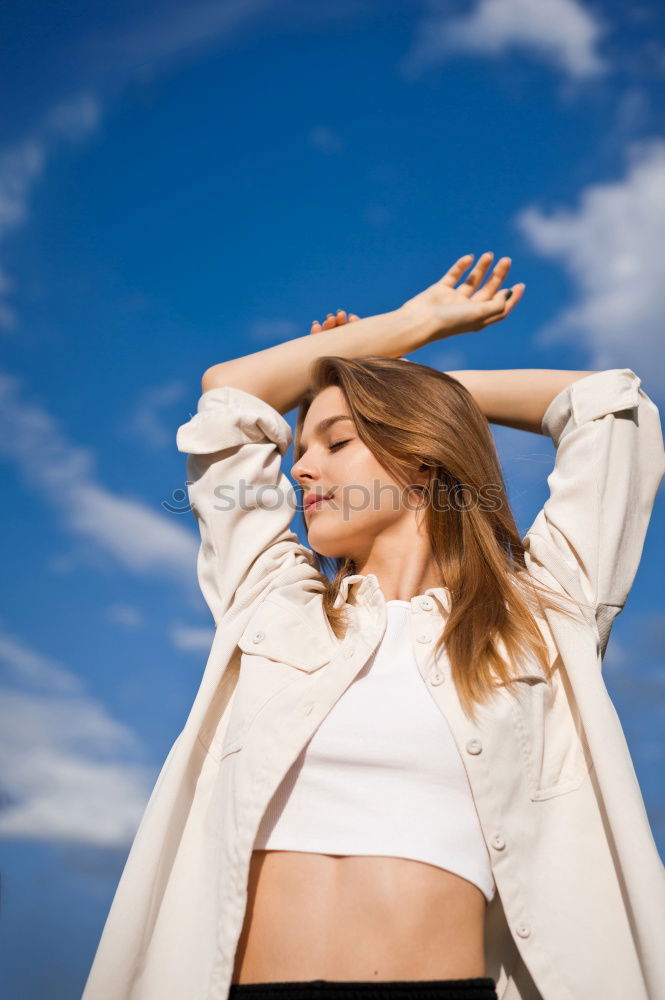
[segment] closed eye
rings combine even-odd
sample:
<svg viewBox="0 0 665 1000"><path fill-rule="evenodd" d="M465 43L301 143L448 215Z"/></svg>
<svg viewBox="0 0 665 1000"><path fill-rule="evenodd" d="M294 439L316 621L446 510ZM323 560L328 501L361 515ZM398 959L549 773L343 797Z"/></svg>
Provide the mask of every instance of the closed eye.
<svg viewBox="0 0 665 1000"><path fill-rule="evenodd" d="M329 451L333 451L339 449L352 439L347 439L345 440L339 441L329 446Z"/></svg>

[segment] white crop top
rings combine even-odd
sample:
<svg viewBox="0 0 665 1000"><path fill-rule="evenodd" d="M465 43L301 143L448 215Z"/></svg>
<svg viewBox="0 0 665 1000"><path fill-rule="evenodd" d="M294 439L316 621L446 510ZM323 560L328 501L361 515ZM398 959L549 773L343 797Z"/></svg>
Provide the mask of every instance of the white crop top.
<svg viewBox="0 0 665 1000"><path fill-rule="evenodd" d="M383 855L419 860L452 871L480 887L488 902L495 896L495 886L489 856L462 760L447 723L422 680L412 651L408 623L410 601L387 600L387 627L381 644L317 729L276 790L261 821L254 844L255 849L290 850L342 855Z"/></svg>

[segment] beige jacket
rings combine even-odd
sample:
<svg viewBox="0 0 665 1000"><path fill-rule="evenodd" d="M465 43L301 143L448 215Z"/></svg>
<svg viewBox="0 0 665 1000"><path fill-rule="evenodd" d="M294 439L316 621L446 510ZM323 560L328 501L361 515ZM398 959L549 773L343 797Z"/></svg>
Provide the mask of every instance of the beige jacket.
<svg viewBox="0 0 665 1000"><path fill-rule="evenodd" d="M551 401L541 424L556 446L555 466L548 479L550 495L525 538L529 573L563 592L590 603L595 612L572 623L561 615L547 615L553 638L552 656L561 658L553 690L535 666L527 664L516 695L496 694L472 724L461 710L444 651L434 664L431 650L450 607L447 590L435 587L411 600L410 629L420 674L447 720L466 769L490 856L498 892L486 911L486 960L500 1000L664 1000L665 992L665 871L657 852L624 734L602 677L601 663L613 621L629 596L665 461L659 412L631 369L596 372L572 383ZM354 680L381 639L386 625L385 599L374 574L347 576L338 599L351 607L352 622L343 641L336 640L321 609L324 584L313 555L290 528L297 497L280 464L292 438L288 422L267 403L243 391L225 386L202 394L195 416L177 430L177 448L186 453L189 494L201 535L197 575L217 628L199 689L186 722L167 757L146 808L115 895L82 1000L226 1000L247 901L248 870L254 838L267 804L286 772L338 698Z"/></svg>

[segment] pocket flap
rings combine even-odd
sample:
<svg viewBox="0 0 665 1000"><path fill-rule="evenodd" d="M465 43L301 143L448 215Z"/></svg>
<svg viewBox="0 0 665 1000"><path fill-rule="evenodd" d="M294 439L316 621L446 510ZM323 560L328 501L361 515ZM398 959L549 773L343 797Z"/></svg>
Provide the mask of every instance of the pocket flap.
<svg viewBox="0 0 665 1000"><path fill-rule="evenodd" d="M332 659L328 636L319 634L302 613L288 602L269 596L263 600L249 621L237 643L243 652L281 662L308 672L318 669Z"/></svg>

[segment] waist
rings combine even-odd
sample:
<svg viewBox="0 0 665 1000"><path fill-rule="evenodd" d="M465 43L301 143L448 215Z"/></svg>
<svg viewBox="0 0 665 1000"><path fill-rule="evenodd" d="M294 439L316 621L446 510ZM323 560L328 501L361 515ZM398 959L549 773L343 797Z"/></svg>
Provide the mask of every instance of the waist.
<svg viewBox="0 0 665 1000"><path fill-rule="evenodd" d="M255 850L252 854L246 912L237 953L233 981L240 984L262 981L324 979L383 981L456 978L484 976L484 936L485 896L476 885L449 871L412 859L378 856L338 856L292 851Z"/></svg>

